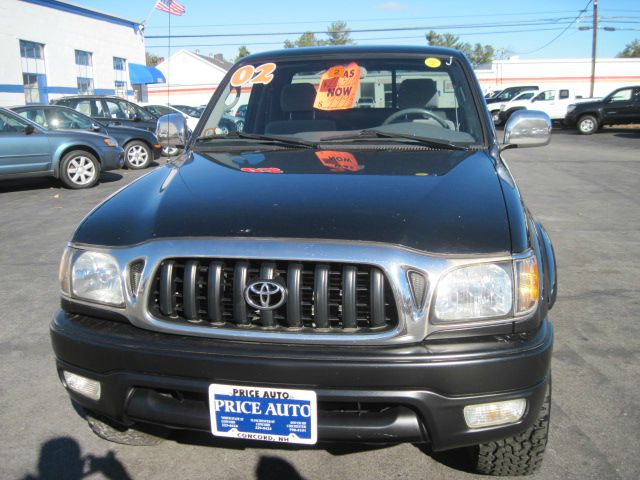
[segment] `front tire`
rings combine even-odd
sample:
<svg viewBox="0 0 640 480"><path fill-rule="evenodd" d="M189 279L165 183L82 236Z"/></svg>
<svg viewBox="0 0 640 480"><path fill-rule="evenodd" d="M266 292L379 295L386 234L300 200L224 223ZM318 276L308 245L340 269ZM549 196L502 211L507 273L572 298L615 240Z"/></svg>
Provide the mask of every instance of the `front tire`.
<svg viewBox="0 0 640 480"><path fill-rule="evenodd" d="M88 152L81 150L76 150L68 153L63 157L60 166L60 179L67 188L74 189L81 189L93 187L98 182L100 174L100 164L95 156Z"/></svg>
<svg viewBox="0 0 640 480"><path fill-rule="evenodd" d="M497 476L517 476L533 474L540 468L543 458L548 438L551 400L551 387L549 383L544 401L533 426L521 433L504 439L472 447L474 452L473 456L476 463L476 471L481 474Z"/></svg>
<svg viewBox="0 0 640 480"><path fill-rule="evenodd" d="M151 163L153 156L151 149L145 142L135 140L128 143L124 146L124 154L125 164L128 169L135 170L147 168Z"/></svg>
<svg viewBox="0 0 640 480"><path fill-rule="evenodd" d="M594 116L590 115L584 115L579 118L577 124L577 128L580 133L584 135L590 135L594 133L598 130L599 126L598 121Z"/></svg>

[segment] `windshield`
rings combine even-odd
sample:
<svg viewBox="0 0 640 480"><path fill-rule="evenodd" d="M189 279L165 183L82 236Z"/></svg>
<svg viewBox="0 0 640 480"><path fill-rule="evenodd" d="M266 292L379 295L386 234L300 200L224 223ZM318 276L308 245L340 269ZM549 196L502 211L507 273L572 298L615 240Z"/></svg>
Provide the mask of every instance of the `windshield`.
<svg viewBox="0 0 640 480"><path fill-rule="evenodd" d="M468 145L483 142L482 126L462 65L453 57L433 57L399 56L377 58L369 55L367 58L321 59L306 59L294 58L284 61L236 65L231 72L229 84L219 86L224 92L211 110L198 135L203 140L224 137L225 130L222 124L230 116L244 119L233 138L248 141L248 136L276 136L280 138L293 137L307 141L320 142L329 139L333 142L352 141L361 132L361 141L393 142L393 137L412 136L437 140L442 143ZM385 135L371 135L372 129Z"/></svg>

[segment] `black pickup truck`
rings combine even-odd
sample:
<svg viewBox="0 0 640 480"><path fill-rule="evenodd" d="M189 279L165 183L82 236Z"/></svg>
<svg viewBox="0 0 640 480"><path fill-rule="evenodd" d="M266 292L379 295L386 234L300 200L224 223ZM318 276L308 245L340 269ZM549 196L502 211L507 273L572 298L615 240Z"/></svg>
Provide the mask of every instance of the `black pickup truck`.
<svg viewBox="0 0 640 480"><path fill-rule="evenodd" d="M640 86L630 86L615 90L601 100L590 101L569 105L563 124L568 127L576 127L581 134L589 135L595 133L604 125L610 125L640 123Z"/></svg>
<svg viewBox="0 0 640 480"><path fill-rule="evenodd" d="M181 114L161 117L157 131L164 144L185 150L176 160L145 175L94 209L80 224L63 254L60 270L62 307L52 319L51 334L60 379L99 437L127 444L154 444L174 429L192 429L235 440L309 444L337 441L429 443L434 451L468 447L479 472L498 475L529 474L539 468L548 438L553 330L548 314L556 298L556 268L552 245L543 227L526 208L500 152L508 148L546 145L550 140L551 121L541 112L518 112L506 122L504 143L498 140L470 63L458 51L428 47L326 47L277 51L245 57L230 70L215 93L190 139ZM227 133L217 128L226 110L247 104L244 131ZM359 93L370 99L365 107L357 102ZM133 202L146 208L129 209Z"/></svg>

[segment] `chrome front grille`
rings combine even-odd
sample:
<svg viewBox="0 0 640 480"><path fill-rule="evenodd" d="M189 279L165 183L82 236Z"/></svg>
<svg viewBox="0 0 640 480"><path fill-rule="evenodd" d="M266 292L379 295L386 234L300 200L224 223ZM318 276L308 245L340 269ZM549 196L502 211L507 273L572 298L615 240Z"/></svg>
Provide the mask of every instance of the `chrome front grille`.
<svg viewBox="0 0 640 480"><path fill-rule="evenodd" d="M169 258L161 261L151 278L148 300L148 309L152 316L166 322L207 327L213 329L242 329L264 331L292 332L353 333L382 332L398 326L398 311L389 282L380 268L368 265L347 263L225 259L215 258ZM288 298L283 305L273 310L255 309L246 302L244 292L247 285L254 280L275 279L287 288Z"/></svg>

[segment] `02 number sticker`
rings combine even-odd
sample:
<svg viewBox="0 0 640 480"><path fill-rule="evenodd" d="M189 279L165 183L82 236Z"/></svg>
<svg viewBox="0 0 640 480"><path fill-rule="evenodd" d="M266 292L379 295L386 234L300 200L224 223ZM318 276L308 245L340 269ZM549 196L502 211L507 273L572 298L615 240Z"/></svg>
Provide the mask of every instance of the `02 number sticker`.
<svg viewBox="0 0 640 480"><path fill-rule="evenodd" d="M239 87L248 84L269 84L273 79L273 73L276 69L276 63L266 63L254 68L252 65L247 65L240 68L234 72L230 82L232 87Z"/></svg>

